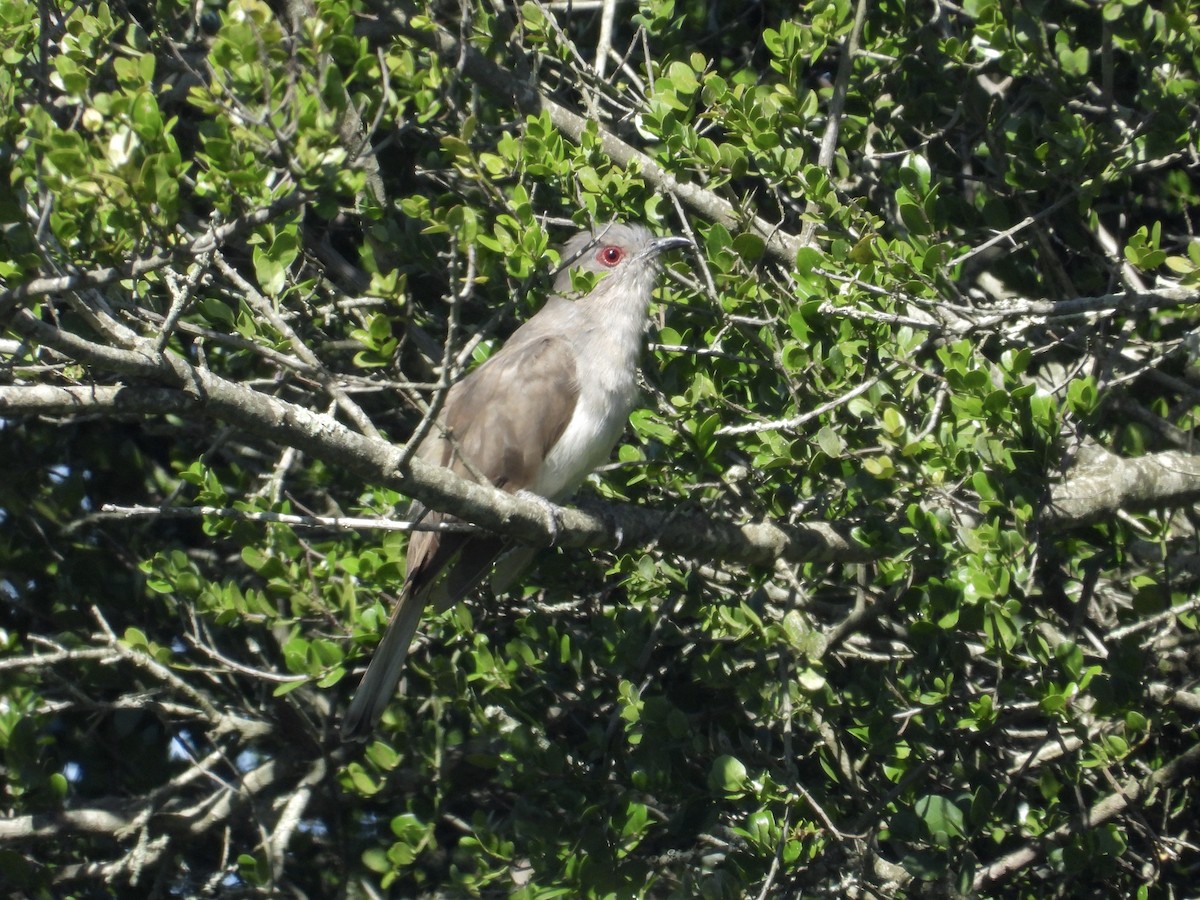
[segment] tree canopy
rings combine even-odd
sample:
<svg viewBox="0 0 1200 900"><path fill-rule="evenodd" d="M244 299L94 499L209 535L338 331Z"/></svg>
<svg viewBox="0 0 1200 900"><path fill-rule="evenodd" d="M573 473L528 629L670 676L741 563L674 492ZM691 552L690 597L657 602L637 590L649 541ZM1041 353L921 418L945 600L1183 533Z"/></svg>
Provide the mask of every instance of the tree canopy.
<svg viewBox="0 0 1200 900"><path fill-rule="evenodd" d="M0 887L25 896L1169 897L1195 893L1200 715L1200 456L1193 446L1199 411L1200 12L1191 2L944 2L639 0L413 3L368 0L0 1L0 755L4 776ZM645 394L618 449L551 529L538 503L459 479L411 455L450 384L491 352L546 298L559 244L577 229L618 219L694 239L661 282L644 367ZM403 581L408 501L545 549L521 587L497 598L486 591L423 624L400 691L368 744L342 744L339 718Z"/></svg>

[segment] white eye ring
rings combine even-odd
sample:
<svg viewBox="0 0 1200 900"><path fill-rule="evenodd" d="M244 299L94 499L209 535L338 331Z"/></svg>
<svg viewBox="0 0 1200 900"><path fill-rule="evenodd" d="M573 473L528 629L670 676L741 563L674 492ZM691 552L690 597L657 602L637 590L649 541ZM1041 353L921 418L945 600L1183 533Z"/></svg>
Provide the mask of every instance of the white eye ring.
<svg viewBox="0 0 1200 900"><path fill-rule="evenodd" d="M619 247L615 245L608 245L599 250L596 257L598 262L607 267L614 267L622 261L625 255L623 250Z"/></svg>

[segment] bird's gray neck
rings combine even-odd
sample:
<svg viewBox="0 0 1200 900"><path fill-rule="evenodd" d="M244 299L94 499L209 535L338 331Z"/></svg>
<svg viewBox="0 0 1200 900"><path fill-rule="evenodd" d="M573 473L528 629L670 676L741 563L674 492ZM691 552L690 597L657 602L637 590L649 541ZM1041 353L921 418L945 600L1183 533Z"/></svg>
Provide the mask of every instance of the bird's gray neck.
<svg viewBox="0 0 1200 900"><path fill-rule="evenodd" d="M611 286L621 290L605 290L603 281L587 298L577 301L580 325L576 347L583 380L598 378L607 390L623 394L634 391L637 370L647 328L653 274L642 283L616 282ZM633 397L631 392L627 403L632 404Z"/></svg>

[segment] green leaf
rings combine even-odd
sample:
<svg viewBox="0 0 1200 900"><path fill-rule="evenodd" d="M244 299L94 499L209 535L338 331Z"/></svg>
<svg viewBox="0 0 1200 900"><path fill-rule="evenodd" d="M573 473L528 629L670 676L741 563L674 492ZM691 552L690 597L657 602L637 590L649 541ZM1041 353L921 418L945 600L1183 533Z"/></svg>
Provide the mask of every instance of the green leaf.
<svg viewBox="0 0 1200 900"><path fill-rule="evenodd" d="M714 760L710 769L708 780L709 789L715 793L722 794L734 794L739 793L744 789L748 776L745 765L738 759L730 755L722 755Z"/></svg>
<svg viewBox="0 0 1200 900"><path fill-rule="evenodd" d="M759 261L765 252L765 242L760 236L747 232L743 232L734 239L732 245L735 252L748 264L753 264Z"/></svg>
<svg viewBox="0 0 1200 900"><path fill-rule="evenodd" d="M842 454L844 447L844 443L835 430L828 426L823 426L818 432L816 436L816 441L817 445L824 454L831 458L839 458Z"/></svg>
<svg viewBox="0 0 1200 900"><path fill-rule="evenodd" d="M379 791L382 786L358 763L351 763L345 770L356 792L364 796L371 796Z"/></svg>
<svg viewBox="0 0 1200 900"><path fill-rule="evenodd" d="M947 797L939 795L927 795L917 800L914 806L915 813L921 819L934 843L942 847L949 847L954 839L965 836L963 811Z"/></svg>
<svg viewBox="0 0 1200 900"><path fill-rule="evenodd" d="M676 60L668 65L667 76L677 92L687 95L695 92L699 87L694 71L686 64Z"/></svg>

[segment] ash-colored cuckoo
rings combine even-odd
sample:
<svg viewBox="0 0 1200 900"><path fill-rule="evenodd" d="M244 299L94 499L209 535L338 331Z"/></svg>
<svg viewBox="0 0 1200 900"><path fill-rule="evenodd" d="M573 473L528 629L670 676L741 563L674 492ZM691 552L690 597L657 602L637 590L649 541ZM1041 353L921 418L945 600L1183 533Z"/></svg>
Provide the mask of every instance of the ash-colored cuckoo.
<svg viewBox="0 0 1200 900"><path fill-rule="evenodd" d="M483 479L508 492L527 491L554 502L567 498L612 451L638 398L637 369L662 252L691 244L685 237L655 237L641 225L614 223L575 235L563 248L564 267L555 278L553 296L494 355L450 389L438 421L418 450L422 460L445 466L467 479ZM410 645L427 604L443 611L478 584L509 545L502 537L448 532L418 532L411 537L407 557L407 574L396 608L342 722L344 738L362 738L375 727L398 685ZM510 580L536 552L534 548L515 548L502 561L494 581ZM587 294L572 293L571 271L578 269L601 276ZM424 520L433 523L450 519L441 513L429 512Z"/></svg>

